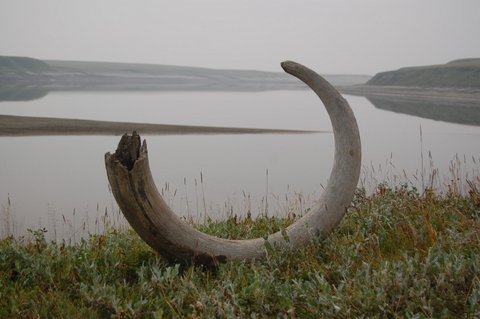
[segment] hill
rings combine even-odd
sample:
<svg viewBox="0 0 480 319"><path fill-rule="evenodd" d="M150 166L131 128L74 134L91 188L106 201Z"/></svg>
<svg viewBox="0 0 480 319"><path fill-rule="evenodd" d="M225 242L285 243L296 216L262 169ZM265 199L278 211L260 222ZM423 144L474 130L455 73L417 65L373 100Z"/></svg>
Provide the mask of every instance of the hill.
<svg viewBox="0 0 480 319"><path fill-rule="evenodd" d="M196 67L131 63L100 62L78 61L40 60L28 58L0 56L0 83L8 93L9 97L18 97L14 89L20 87L41 86L49 91L67 90L71 91L88 90L171 90L246 91L278 90L285 89L300 89L305 88L304 84L292 77L282 72L272 72L251 70L217 69ZM335 85L351 85L363 83L371 77L359 75L326 75L325 77Z"/></svg>
<svg viewBox="0 0 480 319"><path fill-rule="evenodd" d="M50 66L46 63L40 60L36 59L25 57L0 56L0 74L19 72L30 73L42 73L51 71Z"/></svg>
<svg viewBox="0 0 480 319"><path fill-rule="evenodd" d="M382 72L377 74L366 83L367 85L382 86L398 86L411 87L434 88L457 88L480 89L480 58L464 59L451 61L445 64L414 67L408 67L393 71Z"/></svg>

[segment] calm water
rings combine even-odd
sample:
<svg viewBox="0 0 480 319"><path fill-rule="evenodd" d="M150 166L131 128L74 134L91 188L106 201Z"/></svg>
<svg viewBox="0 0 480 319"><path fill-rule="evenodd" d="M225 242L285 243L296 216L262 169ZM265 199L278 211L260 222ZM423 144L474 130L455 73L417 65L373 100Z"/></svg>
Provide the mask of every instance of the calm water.
<svg viewBox="0 0 480 319"><path fill-rule="evenodd" d="M168 201L178 214L202 221L204 214L216 218L232 213L241 215L250 210L254 216L268 209L268 214L284 214L291 210L303 210L319 195L329 176L333 157L333 137L331 132L299 135L209 135L147 136L151 168L158 188L163 190ZM60 136L56 137L0 137L0 215L4 228L14 226L14 232L19 236L28 228L46 227L50 233L59 232L55 237L61 237L63 232L82 234L84 228L92 232L100 229L101 219L105 212L113 219L118 209L108 187L103 160L104 152L115 150L119 137ZM309 91L275 91L255 93L223 92L97 93L51 93L41 99L25 102L0 102L0 114L176 124L295 129L330 131L331 127L328 117L319 100ZM370 189L378 182L386 181L393 185L406 181L418 187L427 184L432 166L439 170L437 188L450 179L452 160L458 170L455 174L463 178L479 175L480 147L480 127L455 124L425 119L377 109L364 97L346 96L356 115L361 134L363 151L363 170L361 183ZM422 178L422 148L424 173Z"/></svg>

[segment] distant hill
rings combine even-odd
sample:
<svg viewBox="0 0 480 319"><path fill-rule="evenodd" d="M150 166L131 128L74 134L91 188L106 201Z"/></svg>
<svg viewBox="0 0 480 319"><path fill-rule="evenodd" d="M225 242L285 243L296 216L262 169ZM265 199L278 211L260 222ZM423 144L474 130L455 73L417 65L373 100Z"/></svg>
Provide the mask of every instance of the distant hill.
<svg viewBox="0 0 480 319"><path fill-rule="evenodd" d="M240 79L252 81L262 80L285 81L298 83L299 81L282 72L273 72L253 70L223 69L217 69L197 67L167 65L153 64L127 63L103 62L69 61L45 60L53 69L62 72L80 72L108 76L137 77L141 76L154 77L162 76L175 77L223 77L224 80ZM334 84L341 85L348 85L363 84L372 77L367 75L332 74L322 75Z"/></svg>
<svg viewBox="0 0 480 319"><path fill-rule="evenodd" d="M468 59L455 60L445 64L415 67L408 67L393 71L382 72L377 74L366 83L367 85L382 86L398 86L411 87L434 88L469 88L480 89L480 58Z"/></svg>
<svg viewBox="0 0 480 319"><path fill-rule="evenodd" d="M39 73L50 72L51 70L49 65L43 61L31 58L25 57L0 56L0 73L11 73L15 72L30 73Z"/></svg>
<svg viewBox="0 0 480 319"><path fill-rule="evenodd" d="M130 63L45 60L45 61L29 58L0 56L0 83L8 95L7 99L14 98L18 99L20 94L16 95L16 88L21 87L41 86L49 91L66 90L70 91L89 90L106 90L110 91L123 90L133 90L170 91L174 90L189 91L201 90L210 91L252 91L294 89L307 88L299 80L282 72L273 72L250 70L216 69L196 67L165 65ZM353 85L365 82L371 77L360 75L324 75L333 85Z"/></svg>

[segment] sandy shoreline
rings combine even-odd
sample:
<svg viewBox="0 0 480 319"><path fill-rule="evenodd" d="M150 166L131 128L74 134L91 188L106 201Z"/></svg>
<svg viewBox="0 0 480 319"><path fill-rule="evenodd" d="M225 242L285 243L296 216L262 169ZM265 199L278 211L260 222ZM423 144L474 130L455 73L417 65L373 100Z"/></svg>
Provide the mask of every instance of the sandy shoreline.
<svg viewBox="0 0 480 319"><path fill-rule="evenodd" d="M42 136L65 135L121 135L127 132L137 131L140 134L146 135L191 134L289 134L318 133L321 131L313 131L270 129L244 128L176 125L160 124L117 122L57 118L0 115L0 136Z"/></svg>

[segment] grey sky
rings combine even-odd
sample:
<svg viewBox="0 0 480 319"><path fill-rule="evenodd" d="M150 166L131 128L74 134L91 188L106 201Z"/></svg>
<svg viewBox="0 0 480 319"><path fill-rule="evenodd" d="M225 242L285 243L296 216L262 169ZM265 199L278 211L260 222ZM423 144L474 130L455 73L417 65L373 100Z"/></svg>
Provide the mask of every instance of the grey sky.
<svg viewBox="0 0 480 319"><path fill-rule="evenodd" d="M404 66L443 63L454 59L480 56L480 0L474 0L268 0L145 0L141 1L99 0L68 1L64 0L0 0L0 55L16 55L50 59L133 62L199 66L219 68L256 69L280 71L279 62L286 59L296 60L322 73L354 73L371 74Z"/></svg>

